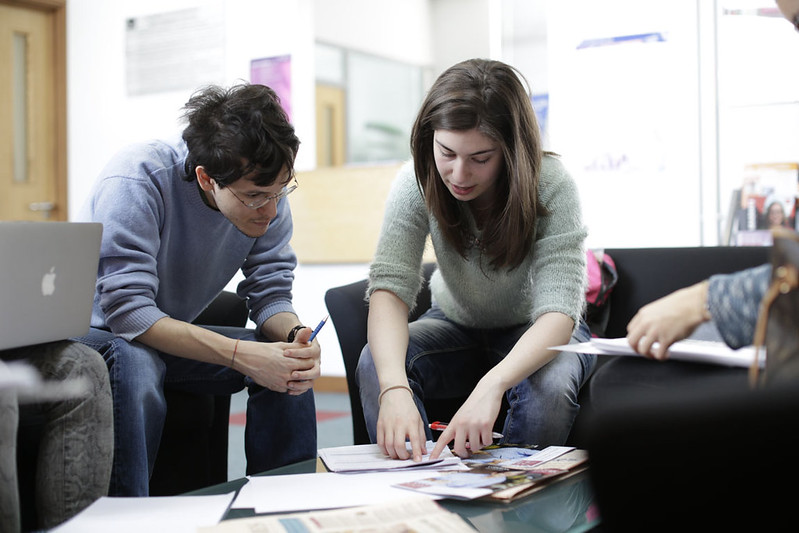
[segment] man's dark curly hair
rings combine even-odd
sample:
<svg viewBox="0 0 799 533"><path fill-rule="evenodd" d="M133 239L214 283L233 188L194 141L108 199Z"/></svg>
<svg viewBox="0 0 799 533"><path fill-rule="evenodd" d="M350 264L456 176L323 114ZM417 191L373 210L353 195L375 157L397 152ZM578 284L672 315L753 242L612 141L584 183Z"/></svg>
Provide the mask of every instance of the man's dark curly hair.
<svg viewBox="0 0 799 533"><path fill-rule="evenodd" d="M226 89L218 86L207 86L194 93L184 107L184 117L189 122L182 134L188 148L188 155L185 165L185 180L190 181L196 179L195 168L202 165L208 174L222 188L255 171L254 183L259 186L269 186L273 184L284 166L291 172L300 143L274 91L267 86L255 84L239 84Z"/></svg>

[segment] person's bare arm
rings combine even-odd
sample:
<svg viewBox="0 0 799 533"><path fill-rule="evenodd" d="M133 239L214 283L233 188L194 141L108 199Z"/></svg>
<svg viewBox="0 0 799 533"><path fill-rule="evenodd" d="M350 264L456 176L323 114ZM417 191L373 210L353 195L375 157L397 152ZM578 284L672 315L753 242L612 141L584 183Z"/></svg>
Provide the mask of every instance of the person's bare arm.
<svg viewBox="0 0 799 533"><path fill-rule="evenodd" d="M421 460L421 456L426 453L426 438L422 420L409 389L405 366L405 361L409 338L408 327L408 306L392 292L377 289L370 297L368 321L368 340L376 369L381 390L386 392L381 394L377 427L377 443L382 451L393 458L406 459L410 456L406 447L406 438L410 441L412 458L416 461Z"/></svg>
<svg viewBox="0 0 799 533"><path fill-rule="evenodd" d="M176 356L220 365L229 366L250 377L258 384L277 392L287 392L291 394L300 394L313 387L313 381L320 375L319 364L320 349L317 342L306 343L311 331L308 327L298 332L294 343L280 342L260 342L232 339L204 328L185 322L166 317L159 320L135 340L161 351Z"/></svg>
<svg viewBox="0 0 799 533"><path fill-rule="evenodd" d="M662 360L668 358L668 350L672 343L688 338L700 324L711 319L710 313L707 309L708 281L703 281L696 284L676 291L642 307L630 321L627 328L627 339L631 347L638 353L655 359Z"/></svg>

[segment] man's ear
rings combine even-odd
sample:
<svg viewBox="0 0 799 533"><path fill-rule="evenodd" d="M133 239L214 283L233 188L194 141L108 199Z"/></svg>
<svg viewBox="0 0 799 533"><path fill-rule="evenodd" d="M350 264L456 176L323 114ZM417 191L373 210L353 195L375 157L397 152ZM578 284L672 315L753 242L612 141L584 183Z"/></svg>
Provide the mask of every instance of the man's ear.
<svg viewBox="0 0 799 533"><path fill-rule="evenodd" d="M205 171L204 166L197 166L195 169L197 179L200 186L203 191L213 191L213 186L212 179Z"/></svg>

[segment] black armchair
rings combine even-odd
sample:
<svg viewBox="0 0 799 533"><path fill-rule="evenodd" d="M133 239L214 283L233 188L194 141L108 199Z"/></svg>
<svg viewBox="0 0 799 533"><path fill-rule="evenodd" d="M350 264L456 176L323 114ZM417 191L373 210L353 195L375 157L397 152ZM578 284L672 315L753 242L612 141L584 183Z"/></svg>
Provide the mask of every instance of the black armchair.
<svg viewBox="0 0 799 533"><path fill-rule="evenodd" d="M167 403L167 413L159 450L150 483L150 494L154 496L179 494L211 485L227 481L228 471L228 451L230 395L217 396L209 394L197 394L168 390L164 392ZM233 293L225 291L220 294L193 323L201 325L244 327L247 321L248 311L245 302Z"/></svg>
<svg viewBox="0 0 799 533"><path fill-rule="evenodd" d="M344 286L331 288L326 292L325 302L337 334L344 362L352 414L353 434L354 444L365 444L370 442L366 427L358 388L355 382L355 372L360 354L367 342L367 325L368 305L365 299L367 280L361 280ZM435 267L435 263L425 263L424 268L425 285L417 298L417 306L409 317L409 321L415 320L431 306L430 293L427 284ZM438 406L426 406L431 417L435 417L434 413L439 412Z"/></svg>

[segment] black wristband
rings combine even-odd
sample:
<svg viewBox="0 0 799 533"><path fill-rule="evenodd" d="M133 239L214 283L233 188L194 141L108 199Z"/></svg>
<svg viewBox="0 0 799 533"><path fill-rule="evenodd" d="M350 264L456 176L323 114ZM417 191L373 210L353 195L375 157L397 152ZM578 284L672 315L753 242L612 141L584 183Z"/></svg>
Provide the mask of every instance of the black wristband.
<svg viewBox="0 0 799 533"><path fill-rule="evenodd" d="M306 327L303 325L296 325L295 327L291 329L289 333L288 332L287 340L289 343L293 343L296 336L297 332Z"/></svg>

